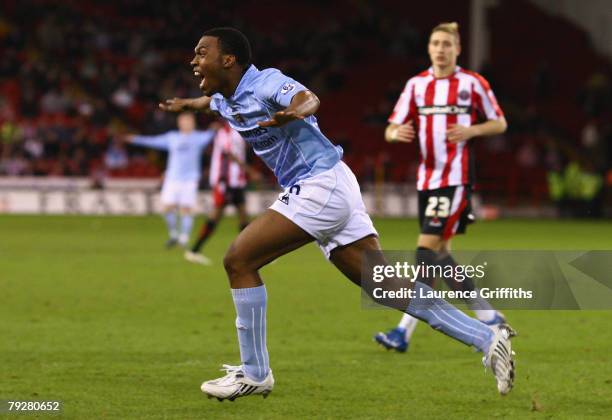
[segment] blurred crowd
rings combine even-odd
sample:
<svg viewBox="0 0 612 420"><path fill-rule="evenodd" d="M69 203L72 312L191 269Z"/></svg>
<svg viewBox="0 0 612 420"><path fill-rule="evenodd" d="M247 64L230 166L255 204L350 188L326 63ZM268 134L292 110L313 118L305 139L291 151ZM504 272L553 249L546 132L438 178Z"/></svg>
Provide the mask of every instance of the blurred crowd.
<svg viewBox="0 0 612 420"><path fill-rule="evenodd" d="M175 127L174 117L156 109L162 98L200 95L189 65L194 44L207 27L227 25L241 28L251 40L258 67L276 66L314 90L328 107L321 110L322 126L334 140L343 145L361 180L412 181L416 150L407 152L408 159L398 160L382 140L382 129L407 77L429 66L426 51L428 28L441 19L426 11L422 13L430 18L407 21L404 15L390 12L401 3L389 0L381 4L365 1L326 2L321 0L295 2L285 10L278 10L278 3L225 0L168 2L155 0L131 0L123 2L4 0L0 26L0 175L69 176L159 176L164 164L162 154L126 146L119 140L121 132L159 133ZM541 182L530 183L522 174L561 172L573 161L584 171L600 174L605 184L610 166L610 119L612 93L608 69L597 71L577 85L576 100L580 105L584 123L578 134L539 112L538 101L546 101L555 88L554 71L544 61L533 74L531 104L527 107L493 62L481 70L490 80L508 116L511 128L504 138L490 140L476 150L486 161L493 156L511 156L514 167L519 169L514 181L518 192L541 189ZM467 19L467 6L448 1L449 10ZM480 177L495 182L496 168L484 167Z"/></svg>

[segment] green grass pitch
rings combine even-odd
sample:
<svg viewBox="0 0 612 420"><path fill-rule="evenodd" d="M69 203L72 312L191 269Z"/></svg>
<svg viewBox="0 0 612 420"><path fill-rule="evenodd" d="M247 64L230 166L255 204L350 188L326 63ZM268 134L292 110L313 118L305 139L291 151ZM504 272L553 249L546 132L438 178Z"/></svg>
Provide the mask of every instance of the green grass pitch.
<svg viewBox="0 0 612 420"><path fill-rule="evenodd" d="M517 311L505 313L520 335L514 342L517 358L517 377L514 391L504 399L497 394L493 376L484 372L478 354L420 324L408 354L386 352L373 343L372 335L397 323L399 312L361 309L359 290L342 277L312 244L261 270L268 288L268 346L277 383L270 398L252 397L222 403L204 398L199 389L201 381L218 377L220 364L239 362L234 325L235 314L221 262L224 251L236 233L236 220L226 219L204 251L216 262L212 268L187 264L178 250L164 251L164 229L158 217L109 217L9 216L0 216L0 399L37 400L61 400L64 404L63 417L79 419L99 418L204 419L231 418L506 418L608 418L612 412L612 312L600 311ZM455 249L612 249L612 223L597 222L512 220L478 223L454 242ZM413 249L417 232L415 220L375 220L385 249Z"/></svg>

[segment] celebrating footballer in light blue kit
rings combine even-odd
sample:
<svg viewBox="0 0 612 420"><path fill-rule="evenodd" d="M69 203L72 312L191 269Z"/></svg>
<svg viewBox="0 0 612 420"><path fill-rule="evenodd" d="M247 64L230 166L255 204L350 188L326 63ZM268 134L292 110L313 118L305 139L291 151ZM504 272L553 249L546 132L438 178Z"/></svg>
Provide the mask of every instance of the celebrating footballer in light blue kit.
<svg viewBox="0 0 612 420"><path fill-rule="evenodd" d="M211 97L210 109L218 112L253 148L255 152L275 174L279 183L285 190L271 208L287 217L316 239L327 258L333 248L345 245L369 235L377 234L362 202L358 183L350 169L342 161L342 148L334 145L322 134L314 114L279 126L262 127L257 123L266 120L276 113L288 107L296 93L309 91L304 86L276 69L266 69L261 72L252 64L244 74L233 95L228 99L217 93Z"/></svg>
<svg viewBox="0 0 612 420"><path fill-rule="evenodd" d="M225 255L224 262L237 314L236 322L241 360L240 366L224 365L226 376L202 383L201 390L209 396L222 400L258 394L266 396L272 391L274 384L266 342L267 293L258 269L279 257L315 240L329 260L355 284L360 285L364 253L381 251L377 233L366 211L357 181L351 170L341 161L342 151L333 145L321 132L313 115L319 107L319 99L299 83L274 69L260 71L250 64L250 46L243 34L232 28L217 28L206 32L195 47L195 56L191 63L195 75L202 78L200 86L205 96L193 99L171 99L160 105L162 109L173 111L191 110L216 111L229 121L274 172L285 190L268 210L254 220L239 234ZM508 331L494 330L464 314L442 299L422 299L418 297L401 307L407 312L446 334L485 353L485 362L496 374L499 392L506 393L513 384ZM432 289L418 281L414 286L417 296L425 295Z"/></svg>
<svg viewBox="0 0 612 420"><path fill-rule="evenodd" d="M164 215L168 230L169 238L165 246L171 247L178 243L183 246L187 244L193 225L193 211L196 204L198 183L201 175L201 161L203 152L215 136L215 130L195 131L195 117L190 113L184 113L178 116L179 130L152 136L133 135L128 137L131 144L162 150L168 152L168 161L161 193L161 201L164 208ZM181 216L180 233L177 224L177 213L180 209Z"/></svg>

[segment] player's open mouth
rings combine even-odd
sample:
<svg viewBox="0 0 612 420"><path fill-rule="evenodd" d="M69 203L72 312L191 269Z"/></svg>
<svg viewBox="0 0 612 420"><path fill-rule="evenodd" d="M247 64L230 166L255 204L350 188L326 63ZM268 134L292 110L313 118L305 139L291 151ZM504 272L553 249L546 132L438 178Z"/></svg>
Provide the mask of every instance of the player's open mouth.
<svg viewBox="0 0 612 420"><path fill-rule="evenodd" d="M204 85L205 80L205 76L198 70L194 70L194 76L202 78L201 79L201 81L199 87L202 89Z"/></svg>

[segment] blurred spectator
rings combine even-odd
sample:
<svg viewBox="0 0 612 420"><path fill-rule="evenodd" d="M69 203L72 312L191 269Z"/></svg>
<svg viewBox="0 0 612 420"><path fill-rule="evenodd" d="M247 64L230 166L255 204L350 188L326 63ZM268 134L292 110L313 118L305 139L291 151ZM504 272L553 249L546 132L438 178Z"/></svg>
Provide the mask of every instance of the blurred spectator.
<svg viewBox="0 0 612 420"><path fill-rule="evenodd" d="M42 113L53 114L65 112L69 104L68 100L63 93L59 92L56 87L53 87L43 95L40 101L40 108Z"/></svg>
<svg viewBox="0 0 612 420"><path fill-rule="evenodd" d="M603 174L609 167L607 145L603 138L601 131L595 119L591 119L584 127L581 134L581 144L584 150L586 159L589 161L592 166L594 171Z"/></svg>
<svg viewBox="0 0 612 420"><path fill-rule="evenodd" d="M122 169L127 167L128 163L128 156L125 147L122 142L114 141L107 150L104 157L104 162L107 169L111 170Z"/></svg>

